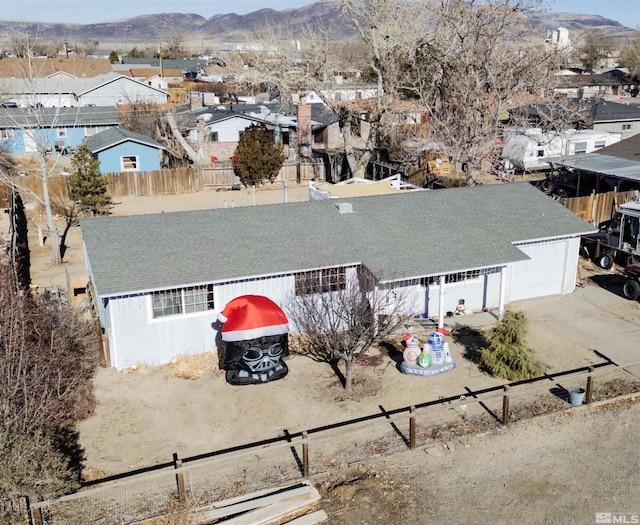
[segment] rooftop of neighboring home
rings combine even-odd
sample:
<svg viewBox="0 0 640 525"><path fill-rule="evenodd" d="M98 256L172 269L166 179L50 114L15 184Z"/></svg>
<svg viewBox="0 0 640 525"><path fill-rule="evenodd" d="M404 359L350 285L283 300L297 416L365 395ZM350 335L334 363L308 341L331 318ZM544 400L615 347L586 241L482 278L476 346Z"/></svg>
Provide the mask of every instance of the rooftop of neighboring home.
<svg viewBox="0 0 640 525"><path fill-rule="evenodd" d="M183 77L182 71L180 69L172 68L149 67L147 68L143 67L139 68L131 67L128 65L123 65L120 67L114 67L114 71L126 76L145 79L156 75L161 76L164 78L175 77Z"/></svg>
<svg viewBox="0 0 640 525"><path fill-rule="evenodd" d="M16 129L18 128L38 126L65 127L104 126L117 126L120 120L119 113L115 107L68 107L64 108L0 108L0 128Z"/></svg>
<svg viewBox="0 0 640 525"><path fill-rule="evenodd" d="M84 58L76 57L68 58L64 57L44 58L32 58L30 61L25 58L12 58L8 57L0 60L0 78L22 78L26 77L31 78L44 78L49 76L58 72L63 72L79 78L86 78L99 76L112 72L112 67L109 59L97 58Z"/></svg>
<svg viewBox="0 0 640 525"><path fill-rule="evenodd" d="M131 141L146 145L158 149L166 149L153 139L147 136L127 130L119 128L110 128L87 138L85 144L92 153L96 153L125 142Z"/></svg>
<svg viewBox="0 0 640 525"><path fill-rule="evenodd" d="M140 82L137 80L112 71L105 74L93 77L80 78L66 77L36 78L28 81L23 78L8 78L2 79L2 87L5 92L11 94L29 93L42 94L72 94L79 95L120 78L125 78L132 82ZM154 87L142 84L148 88L161 91Z"/></svg>
<svg viewBox="0 0 640 525"><path fill-rule="evenodd" d="M121 62L121 64L125 64L131 67L161 67L172 69L179 69L182 71L186 71L197 72L203 67L207 66L208 61L204 59L164 59L161 61L157 58L140 58L124 57Z"/></svg>

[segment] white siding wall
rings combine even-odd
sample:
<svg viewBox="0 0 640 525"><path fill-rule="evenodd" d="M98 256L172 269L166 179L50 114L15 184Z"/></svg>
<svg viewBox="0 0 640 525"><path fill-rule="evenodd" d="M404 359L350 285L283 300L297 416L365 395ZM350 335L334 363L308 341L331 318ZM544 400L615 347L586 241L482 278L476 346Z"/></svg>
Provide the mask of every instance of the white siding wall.
<svg viewBox="0 0 640 525"><path fill-rule="evenodd" d="M212 325L216 320L219 313L229 301L241 295L250 294L267 296L282 307L288 296L293 290L293 276L279 278L247 281L216 286L214 290L215 310L185 315L168 316L154 319L151 313L151 295L147 294L109 299L108 308L108 320L102 324L107 327L110 342L111 366L120 369L132 367L142 363L154 366L168 363L173 358L179 355L189 355L217 350L216 338L218 334Z"/></svg>
<svg viewBox="0 0 640 525"><path fill-rule="evenodd" d="M173 357L183 354L188 355L216 350L216 333L211 325L216 319L218 310L185 315L171 316L153 319L151 313L151 298L149 294L110 299L108 307L111 323L109 334L110 344L111 366L120 369L132 367L142 363L154 366L170 362Z"/></svg>
<svg viewBox="0 0 640 525"><path fill-rule="evenodd" d="M577 270L578 253L580 238L573 238L519 246L517 247L529 256L530 260L513 263L507 277L509 285L508 287L507 302L550 295L571 293L575 289Z"/></svg>
<svg viewBox="0 0 640 525"><path fill-rule="evenodd" d="M214 131L218 132L218 142L238 142L240 133L256 122L242 118L231 118L205 127L208 134Z"/></svg>

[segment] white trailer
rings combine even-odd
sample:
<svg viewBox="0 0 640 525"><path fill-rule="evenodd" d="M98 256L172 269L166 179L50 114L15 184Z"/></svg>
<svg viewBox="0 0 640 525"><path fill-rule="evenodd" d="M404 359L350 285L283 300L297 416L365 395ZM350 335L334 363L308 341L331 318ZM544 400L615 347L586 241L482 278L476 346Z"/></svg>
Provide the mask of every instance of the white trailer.
<svg viewBox="0 0 640 525"><path fill-rule="evenodd" d="M621 133L591 130L569 130L562 132L544 132L539 128L528 128L530 129L504 130L505 141L502 152L502 158L510 161L518 171L527 171L546 170L551 168L552 162L557 162L561 157L590 153L618 142L621 140Z"/></svg>

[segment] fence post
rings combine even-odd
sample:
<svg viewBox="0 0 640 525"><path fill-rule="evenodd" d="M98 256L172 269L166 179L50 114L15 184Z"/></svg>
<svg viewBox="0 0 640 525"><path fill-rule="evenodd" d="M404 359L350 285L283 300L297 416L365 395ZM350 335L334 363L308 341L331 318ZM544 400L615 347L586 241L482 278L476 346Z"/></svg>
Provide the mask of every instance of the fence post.
<svg viewBox="0 0 640 525"><path fill-rule="evenodd" d="M43 525L42 513L41 508L32 509L30 503L30 498L27 496L25 496L25 502L27 510L27 514L29 519L29 525Z"/></svg>
<svg viewBox="0 0 640 525"><path fill-rule="evenodd" d="M415 449L416 445L416 409L414 404L410 408L410 449Z"/></svg>
<svg viewBox="0 0 640 525"><path fill-rule="evenodd" d="M593 367L589 367L589 374L587 378L586 392L586 396L585 402L587 405L592 403L593 393L593 376L591 375L593 372Z"/></svg>
<svg viewBox="0 0 640 525"><path fill-rule="evenodd" d="M503 396L503 423L505 426L509 424L509 416L510 400L509 396L507 392L508 392L510 388L507 384L504 387L505 394Z"/></svg>
<svg viewBox="0 0 640 525"><path fill-rule="evenodd" d="M310 470L309 459L309 446L308 435L307 431L303 431L302 434L303 461L303 477L308 479Z"/></svg>
<svg viewBox="0 0 640 525"><path fill-rule="evenodd" d="M26 510L27 512L28 524L30 525L34 525L35 523L33 513L30 504L30 500L29 496L24 496Z"/></svg>
<svg viewBox="0 0 640 525"><path fill-rule="evenodd" d="M176 473L176 480L178 492L179 502L186 502L186 497L184 479L184 474L180 473ZM178 453L173 453L174 469L178 470L182 468L182 461L178 457Z"/></svg>

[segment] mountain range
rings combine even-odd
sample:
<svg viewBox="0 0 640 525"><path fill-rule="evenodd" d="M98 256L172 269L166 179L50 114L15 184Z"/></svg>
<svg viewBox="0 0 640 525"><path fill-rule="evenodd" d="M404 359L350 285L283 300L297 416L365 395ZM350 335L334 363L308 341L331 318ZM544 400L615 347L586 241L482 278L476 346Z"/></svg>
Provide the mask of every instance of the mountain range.
<svg viewBox="0 0 640 525"><path fill-rule="evenodd" d="M209 18L194 14L166 13L145 15L121 20L90 24L71 24L38 22L0 21L0 41L7 41L12 33L35 35L42 41L97 42L101 45L118 43L133 44L147 42L165 42L174 35L182 34L189 43L247 42L255 40L266 25L284 28L292 34L301 34L304 27L325 28L334 41L346 41L355 36L354 30L341 14L335 4L323 0L307 6L279 11L266 8L243 15L231 14L219 14ZM635 31L613 20L601 16L564 13L543 12L530 15L531 22L543 33L562 26L568 29L572 38L586 29L592 29L607 37L622 39L631 36Z"/></svg>

